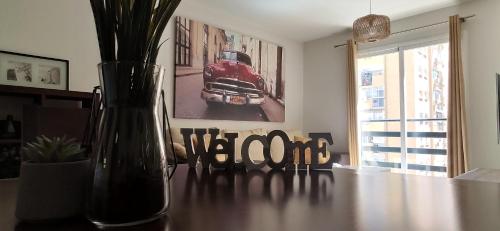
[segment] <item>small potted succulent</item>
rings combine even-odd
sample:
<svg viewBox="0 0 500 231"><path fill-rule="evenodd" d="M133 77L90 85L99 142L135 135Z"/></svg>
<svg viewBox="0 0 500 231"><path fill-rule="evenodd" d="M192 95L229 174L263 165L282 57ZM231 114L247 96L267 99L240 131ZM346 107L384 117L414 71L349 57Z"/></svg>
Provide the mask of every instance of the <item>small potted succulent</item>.
<svg viewBox="0 0 500 231"><path fill-rule="evenodd" d="M74 140L63 137L50 138L43 136L38 136L34 142L26 144L22 149L23 161L21 165L16 212L16 217L23 221L42 221L75 217L83 214L84 209L85 188L88 176L90 161L86 158L84 150Z"/></svg>

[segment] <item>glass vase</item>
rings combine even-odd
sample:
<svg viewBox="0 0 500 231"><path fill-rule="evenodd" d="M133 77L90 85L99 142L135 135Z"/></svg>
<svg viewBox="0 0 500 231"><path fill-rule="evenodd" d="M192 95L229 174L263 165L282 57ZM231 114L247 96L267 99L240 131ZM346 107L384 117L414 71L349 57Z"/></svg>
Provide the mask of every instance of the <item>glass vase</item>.
<svg viewBox="0 0 500 231"><path fill-rule="evenodd" d="M165 109L161 117L160 110L162 92L162 84L165 71L161 66L142 63L124 62L112 62L98 64L102 99L102 108L99 114L96 136L96 143L93 148L91 181L90 182L87 203L87 218L95 224L102 227L129 226L148 222L156 219L166 213L170 200L168 157L174 157Z"/></svg>

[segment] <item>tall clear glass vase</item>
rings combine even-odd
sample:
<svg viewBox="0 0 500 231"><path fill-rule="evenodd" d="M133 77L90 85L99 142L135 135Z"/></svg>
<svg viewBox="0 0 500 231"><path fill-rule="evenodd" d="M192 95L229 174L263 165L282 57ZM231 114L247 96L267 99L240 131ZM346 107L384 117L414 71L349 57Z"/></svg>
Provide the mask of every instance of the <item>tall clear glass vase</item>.
<svg viewBox="0 0 500 231"><path fill-rule="evenodd" d="M170 194L169 183L169 173L167 157L173 157L173 151L169 132L164 131L166 117L160 116L160 110L164 69L160 66L142 63L125 62L99 63L100 83L103 103L96 135L96 143L92 160L93 171L89 188L87 203L87 218L100 227L126 226L149 222L159 217L165 213L169 205Z"/></svg>

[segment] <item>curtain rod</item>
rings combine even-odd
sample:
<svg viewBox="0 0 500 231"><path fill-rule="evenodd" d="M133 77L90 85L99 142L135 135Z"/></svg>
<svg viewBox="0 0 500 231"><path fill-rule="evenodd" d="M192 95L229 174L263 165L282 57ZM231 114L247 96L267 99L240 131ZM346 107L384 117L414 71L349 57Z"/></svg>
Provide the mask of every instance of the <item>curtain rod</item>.
<svg viewBox="0 0 500 231"><path fill-rule="evenodd" d="M441 21L443 22L439 22L423 26L413 28L391 33L391 35L395 35L409 32L435 26L445 24L449 22L450 21ZM464 22L468 19L472 18L476 16L475 14L472 15L460 18L461 23L462 22ZM343 47L343 46L347 46L347 43L343 43L345 44L339 44L334 46L334 48Z"/></svg>

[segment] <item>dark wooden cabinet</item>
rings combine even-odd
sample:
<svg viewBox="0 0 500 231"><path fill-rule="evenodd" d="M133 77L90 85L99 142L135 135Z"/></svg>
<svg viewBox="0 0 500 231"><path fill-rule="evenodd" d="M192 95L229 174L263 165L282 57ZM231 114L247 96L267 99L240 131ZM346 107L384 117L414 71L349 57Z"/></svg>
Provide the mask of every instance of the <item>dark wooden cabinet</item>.
<svg viewBox="0 0 500 231"><path fill-rule="evenodd" d="M92 104L92 93L61 90L43 89L39 88L21 87L16 86L0 85L0 97L5 96L11 96L23 98L30 98L34 100L34 104L41 106L48 104L52 100L58 100L80 102L82 108L90 108Z"/></svg>
<svg viewBox="0 0 500 231"><path fill-rule="evenodd" d="M21 160L19 153L22 145L33 140L39 135L45 135L49 137L60 136L65 136L82 140L93 100L92 93L60 90L55 90L34 88L13 86L0 85L0 120L6 119L7 115L13 115L15 122L20 121L20 126L19 137L4 139L0 139L0 168L6 171L0 171L0 178L10 178L18 175L18 166Z"/></svg>
<svg viewBox="0 0 500 231"><path fill-rule="evenodd" d="M23 110L23 117L22 122L23 126L22 138L23 142L30 142L40 135L44 135L48 137L60 137L64 136L76 139L81 142L85 131L85 127L90 113L90 109L84 108L46 107L35 105L24 105Z"/></svg>

